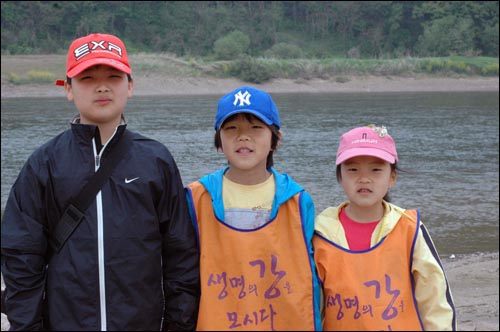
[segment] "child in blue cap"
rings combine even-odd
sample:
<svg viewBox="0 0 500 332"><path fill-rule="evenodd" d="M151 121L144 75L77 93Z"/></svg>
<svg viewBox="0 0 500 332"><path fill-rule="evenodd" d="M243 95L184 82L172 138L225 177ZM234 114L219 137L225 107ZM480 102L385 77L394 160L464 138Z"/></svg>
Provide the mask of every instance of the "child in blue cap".
<svg viewBox="0 0 500 332"><path fill-rule="evenodd" d="M273 154L280 145L282 135L278 110L270 95L264 91L243 85L220 99L215 120L215 148L228 159L228 166L205 176L186 187L190 213L199 239L201 295L197 330L321 330L320 289L312 249L312 238L314 230L314 204L310 195L288 175L278 173L273 167Z"/></svg>

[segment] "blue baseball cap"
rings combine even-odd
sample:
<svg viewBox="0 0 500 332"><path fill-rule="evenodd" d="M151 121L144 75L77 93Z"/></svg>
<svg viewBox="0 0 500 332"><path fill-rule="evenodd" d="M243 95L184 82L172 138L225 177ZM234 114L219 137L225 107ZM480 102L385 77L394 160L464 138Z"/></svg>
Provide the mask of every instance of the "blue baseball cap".
<svg viewBox="0 0 500 332"><path fill-rule="evenodd" d="M277 107L269 94L262 90L247 86L242 86L223 96L219 101L214 126L215 130L219 129L225 120L232 115L239 113L249 113L254 115L268 125L275 125L280 129L280 121Z"/></svg>

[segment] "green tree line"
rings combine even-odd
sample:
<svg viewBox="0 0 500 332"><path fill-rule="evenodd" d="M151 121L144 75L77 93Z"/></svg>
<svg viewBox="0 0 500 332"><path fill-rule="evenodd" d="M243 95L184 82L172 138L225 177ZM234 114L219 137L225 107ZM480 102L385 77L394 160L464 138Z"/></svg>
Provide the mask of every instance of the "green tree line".
<svg viewBox="0 0 500 332"><path fill-rule="evenodd" d="M76 38L94 32L116 33L126 44L129 52L166 52L182 57L202 57L221 60L233 59L243 54L255 57L296 58L327 58L338 57L361 58L435 57L456 55L467 56L484 56L499 57L499 22L498 1L1 1L1 54L32 54L65 53L70 42Z"/></svg>

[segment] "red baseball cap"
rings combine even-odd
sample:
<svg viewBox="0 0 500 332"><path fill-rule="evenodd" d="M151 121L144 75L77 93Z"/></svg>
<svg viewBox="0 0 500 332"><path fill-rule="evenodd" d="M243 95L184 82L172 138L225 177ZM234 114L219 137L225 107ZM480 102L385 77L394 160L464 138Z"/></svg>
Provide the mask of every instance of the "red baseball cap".
<svg viewBox="0 0 500 332"><path fill-rule="evenodd" d="M66 69L66 76L72 78L88 68L95 65L101 64L109 66L129 74L132 72L124 43L116 36L105 34L94 33L77 39L70 45L67 56ZM56 85L64 85L64 80L56 80Z"/></svg>

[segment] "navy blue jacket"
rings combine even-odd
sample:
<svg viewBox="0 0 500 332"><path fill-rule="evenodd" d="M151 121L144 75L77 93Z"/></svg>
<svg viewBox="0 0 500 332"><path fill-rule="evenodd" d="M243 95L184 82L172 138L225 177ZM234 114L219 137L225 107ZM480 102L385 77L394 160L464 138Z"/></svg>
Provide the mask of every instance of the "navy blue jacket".
<svg viewBox="0 0 500 332"><path fill-rule="evenodd" d="M70 199L75 196L96 171L96 163L104 164L108 154L127 129L125 124L120 125L112 138L95 158L95 140L99 144L99 132L97 126L72 123L72 128L60 134L36 150L26 162L11 190L3 217L1 237L2 271L6 285L6 309L12 330L144 330L179 329L190 330L195 328L199 298L199 255L194 230L190 221L182 182L175 161L165 146L158 142L134 133L132 144L85 213L84 218L58 254L51 249L48 237L58 222Z"/></svg>

